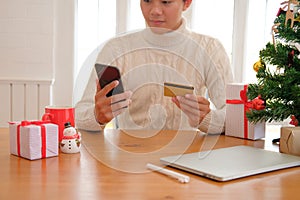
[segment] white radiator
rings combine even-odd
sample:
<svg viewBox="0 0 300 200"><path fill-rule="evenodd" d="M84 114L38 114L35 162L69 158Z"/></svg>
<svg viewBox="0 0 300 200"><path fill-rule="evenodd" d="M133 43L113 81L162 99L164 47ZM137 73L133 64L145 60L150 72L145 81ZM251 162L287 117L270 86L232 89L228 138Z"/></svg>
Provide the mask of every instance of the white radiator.
<svg viewBox="0 0 300 200"><path fill-rule="evenodd" d="M8 121L34 120L41 119L42 114L43 116L45 106L50 105L51 103L51 93L53 81L51 80L14 80L10 80L0 79L0 127L8 127Z"/></svg>

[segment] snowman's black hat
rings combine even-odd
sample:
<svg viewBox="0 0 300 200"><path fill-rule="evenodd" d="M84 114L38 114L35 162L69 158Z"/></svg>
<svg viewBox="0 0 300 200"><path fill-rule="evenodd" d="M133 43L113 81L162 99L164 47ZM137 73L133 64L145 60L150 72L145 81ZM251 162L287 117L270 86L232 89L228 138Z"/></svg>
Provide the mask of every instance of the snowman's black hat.
<svg viewBox="0 0 300 200"><path fill-rule="evenodd" d="M70 122L66 122L64 125L65 128L73 127L72 126Z"/></svg>

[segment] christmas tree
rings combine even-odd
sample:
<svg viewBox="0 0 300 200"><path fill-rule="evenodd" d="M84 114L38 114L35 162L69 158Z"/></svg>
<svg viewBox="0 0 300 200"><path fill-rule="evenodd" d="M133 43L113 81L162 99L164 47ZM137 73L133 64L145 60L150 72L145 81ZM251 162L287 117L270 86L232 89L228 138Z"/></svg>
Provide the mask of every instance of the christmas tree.
<svg viewBox="0 0 300 200"><path fill-rule="evenodd" d="M273 41L266 44L265 48L260 51L259 54L260 60L252 66L256 72L257 83L253 84L249 84L247 94L248 100L259 99L263 100L263 105L259 109L251 108L247 114L248 120L256 123L260 121L264 121L268 122L273 121L282 121L290 117L292 119L290 123L297 126L300 119L300 27L299 2L296 0L290 0L282 3L274 21L272 28Z"/></svg>

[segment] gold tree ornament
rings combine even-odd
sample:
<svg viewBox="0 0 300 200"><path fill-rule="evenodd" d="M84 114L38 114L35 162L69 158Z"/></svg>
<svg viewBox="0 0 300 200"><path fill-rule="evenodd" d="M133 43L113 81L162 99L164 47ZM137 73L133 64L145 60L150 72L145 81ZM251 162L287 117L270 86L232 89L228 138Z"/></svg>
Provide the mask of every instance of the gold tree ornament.
<svg viewBox="0 0 300 200"><path fill-rule="evenodd" d="M295 6L293 10L294 10L294 14L295 18L294 21L299 22L300 22L300 1L299 4Z"/></svg>
<svg viewBox="0 0 300 200"><path fill-rule="evenodd" d="M260 70L258 69L265 68L265 64L262 60L261 62L261 58L260 60L254 63L253 68L255 72L258 72Z"/></svg>

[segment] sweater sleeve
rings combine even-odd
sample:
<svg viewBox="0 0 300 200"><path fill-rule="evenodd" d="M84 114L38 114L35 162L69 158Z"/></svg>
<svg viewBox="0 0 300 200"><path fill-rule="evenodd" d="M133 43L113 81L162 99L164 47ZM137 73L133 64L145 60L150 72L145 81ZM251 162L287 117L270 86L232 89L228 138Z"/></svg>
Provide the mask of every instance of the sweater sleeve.
<svg viewBox="0 0 300 200"><path fill-rule="evenodd" d="M94 68L93 66L93 68L81 99L80 100L75 106L75 119L77 128L80 129L90 131L98 131L104 129L105 125L101 125L96 121L94 113L95 106L95 102L96 86L98 80L96 72ZM114 56L111 52L116 52L113 48L118 45L116 45L112 43L114 41L109 41L105 43L98 47L99 48L99 52L96 61L96 63L108 64L109 65L112 63Z"/></svg>
<svg viewBox="0 0 300 200"><path fill-rule="evenodd" d="M75 113L76 127L79 129L90 131L98 131L104 128L100 126L95 119L94 112L94 96L96 92L96 82L97 80L95 70L93 69L86 87L82 97L80 101L75 105Z"/></svg>
<svg viewBox="0 0 300 200"><path fill-rule="evenodd" d="M208 133L214 134L219 133L223 133L225 130L226 105L226 94L225 89L227 83L233 82L233 77L230 62L225 50L221 43L217 40L213 40L209 46L207 54L208 56L208 66L205 76L205 80L208 92L209 99L213 105L210 113L205 117L201 123L198 128L202 131Z"/></svg>

